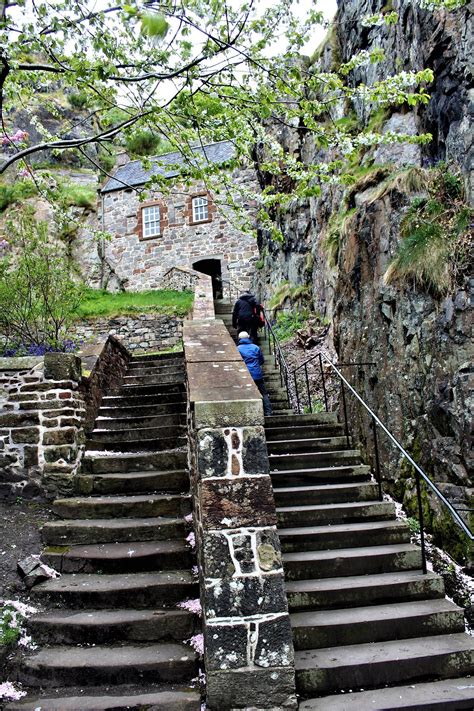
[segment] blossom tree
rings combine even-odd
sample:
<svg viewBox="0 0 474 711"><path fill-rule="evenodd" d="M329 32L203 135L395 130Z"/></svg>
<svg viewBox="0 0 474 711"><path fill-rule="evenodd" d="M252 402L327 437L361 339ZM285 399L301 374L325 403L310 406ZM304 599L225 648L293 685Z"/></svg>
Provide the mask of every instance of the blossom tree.
<svg viewBox="0 0 474 711"><path fill-rule="evenodd" d="M369 131L360 127L349 128L336 118L351 102L363 100L379 107L402 103L412 107L429 100L427 87L434 77L430 69L398 72L368 86L352 81L352 72L363 64L383 60L382 51L359 52L351 60L328 71L302 60L301 49L324 18L312 0L304 17L297 16L293 0L278 0L263 4L253 0L236 3L220 0L133 0L124 1L56 0L46 3L17 0L0 4L0 140L10 153L0 166L0 174L17 162L27 171L28 159L39 151L76 151L96 163L92 145L106 150L118 137L145 130L155 131L184 156L188 177L201 178L212 173L212 167L200 161L192 146L218 140L232 140L236 147L236 161L256 144L267 145L265 170L288 175L300 196L316 195L322 183L337 179L346 169L347 157L359 147L397 141L429 142L430 135L409 136ZM52 135L32 109L34 95L50 81L59 82L64 92L81 91L83 105L88 107L85 136L72 138L67 128L59 135ZM319 146L330 149L330 160L310 167L285 154L265 127L268 120L310 132ZM28 113L42 139L32 142L22 127L9 127L10 118L19 107ZM389 11L359 20L369 26L389 26L397 22L397 13ZM464 0L413 0L424 7L463 4ZM263 207L269 207L282 197L275 189L261 197Z"/></svg>

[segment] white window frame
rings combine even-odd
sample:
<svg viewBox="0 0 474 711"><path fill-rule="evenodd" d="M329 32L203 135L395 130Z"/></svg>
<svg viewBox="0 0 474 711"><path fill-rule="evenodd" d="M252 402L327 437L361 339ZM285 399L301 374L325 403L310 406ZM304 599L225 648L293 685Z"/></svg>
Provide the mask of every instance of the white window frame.
<svg viewBox="0 0 474 711"><path fill-rule="evenodd" d="M209 198L205 195L200 195L192 198L192 215L193 223L196 223L209 221Z"/></svg>
<svg viewBox="0 0 474 711"><path fill-rule="evenodd" d="M160 224L161 222L161 209L159 205L151 205L142 207L142 237L145 239L160 236L161 232Z"/></svg>

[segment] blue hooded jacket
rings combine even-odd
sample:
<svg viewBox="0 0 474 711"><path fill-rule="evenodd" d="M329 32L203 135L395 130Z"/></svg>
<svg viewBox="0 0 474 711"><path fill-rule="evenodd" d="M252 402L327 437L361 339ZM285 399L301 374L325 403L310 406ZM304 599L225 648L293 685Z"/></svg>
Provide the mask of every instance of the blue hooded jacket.
<svg viewBox="0 0 474 711"><path fill-rule="evenodd" d="M254 380L259 380L263 379L263 372L261 366L264 361L264 357L260 347L254 344L250 338L241 338L239 341L238 349L248 369L250 374Z"/></svg>

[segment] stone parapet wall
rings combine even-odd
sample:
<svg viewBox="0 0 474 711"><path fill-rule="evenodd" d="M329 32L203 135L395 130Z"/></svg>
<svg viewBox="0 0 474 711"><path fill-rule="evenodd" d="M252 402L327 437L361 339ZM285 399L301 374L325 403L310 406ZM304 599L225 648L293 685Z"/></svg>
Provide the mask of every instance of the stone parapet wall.
<svg viewBox="0 0 474 711"><path fill-rule="evenodd" d="M42 358L0 358L1 396L0 429L0 497L10 499L20 496L35 498L66 492L68 488L63 486L64 481L71 481L79 466L83 442L84 400L78 389L81 371L79 358L72 354L49 353Z"/></svg>
<svg viewBox="0 0 474 711"><path fill-rule="evenodd" d="M89 343L105 341L109 335L117 338L131 352L138 352L156 351L176 346L182 340L182 318L151 313L147 313L134 316L127 316L112 318L84 319L75 323L70 330L71 338L78 342L82 342L86 348Z"/></svg>
<svg viewBox="0 0 474 711"><path fill-rule="evenodd" d="M212 711L249 708L254 709L296 709L293 642L285 592L281 552L276 527L276 515L265 439L263 410L260 395L222 321L209 318L185 322L184 343L188 381L191 472L195 527L201 574L201 598L203 609L207 687L207 706ZM199 305L198 289L195 302Z"/></svg>

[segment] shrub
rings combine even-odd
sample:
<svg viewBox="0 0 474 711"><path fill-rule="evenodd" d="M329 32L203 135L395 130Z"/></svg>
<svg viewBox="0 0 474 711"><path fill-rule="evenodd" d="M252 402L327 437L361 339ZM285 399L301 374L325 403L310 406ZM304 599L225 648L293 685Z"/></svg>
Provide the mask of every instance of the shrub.
<svg viewBox="0 0 474 711"><path fill-rule="evenodd" d="M73 312L80 301L83 289L72 279L68 262L59 246L50 242L46 222L36 222L31 211L22 210L17 212L7 224L7 228L11 249L3 251L0 257L0 335L5 342L16 347L21 343L24 348L44 346L52 350L63 350L67 331Z"/></svg>
<svg viewBox="0 0 474 711"><path fill-rule="evenodd" d="M90 102L90 98L87 93L88 92L82 91L78 91L76 92L72 92L67 95L67 99L71 107L78 109L82 109L87 107Z"/></svg>
<svg viewBox="0 0 474 711"><path fill-rule="evenodd" d="M31 180L28 179L24 180L18 180L12 184L0 184L0 213L4 211L9 206L32 196L36 195L37 191L35 184Z"/></svg>

